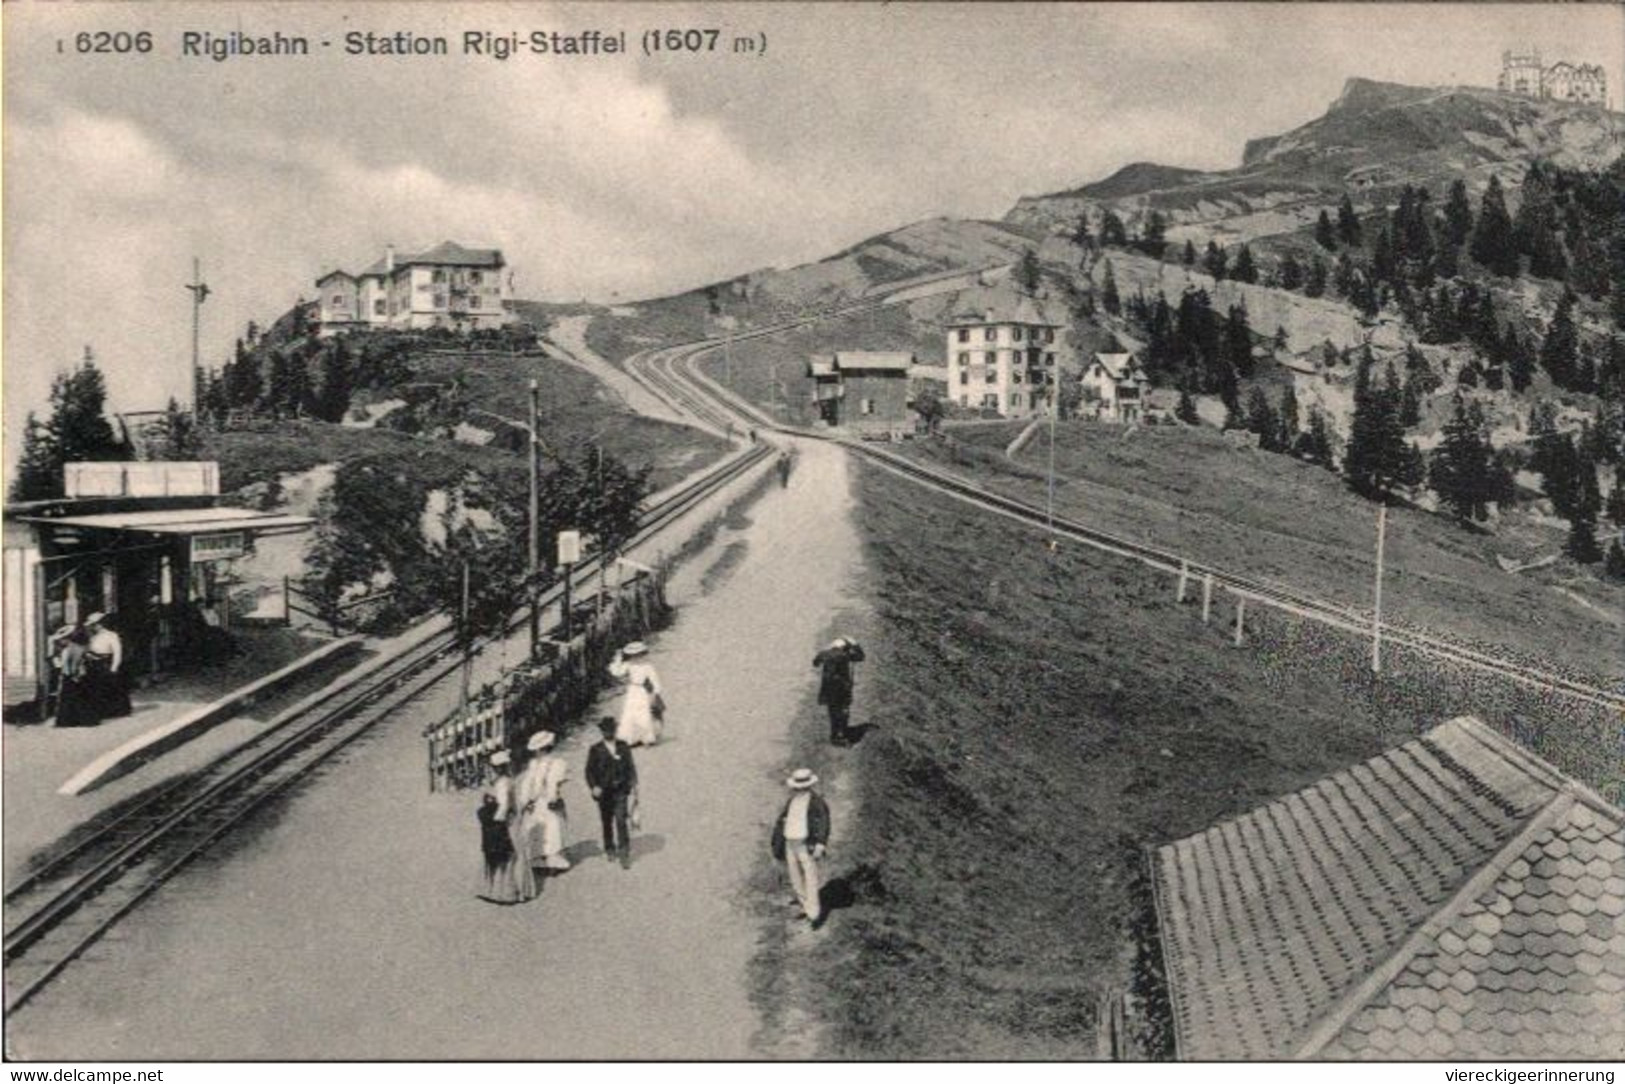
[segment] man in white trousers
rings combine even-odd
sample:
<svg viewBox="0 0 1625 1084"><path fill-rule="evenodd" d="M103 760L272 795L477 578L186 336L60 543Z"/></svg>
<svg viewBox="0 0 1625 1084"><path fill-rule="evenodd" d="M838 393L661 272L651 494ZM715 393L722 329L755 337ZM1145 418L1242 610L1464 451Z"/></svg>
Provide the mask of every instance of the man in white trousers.
<svg viewBox="0 0 1625 1084"><path fill-rule="evenodd" d="M786 785L792 792L774 825L771 844L774 857L785 862L789 880L806 918L816 929L822 917L820 894L822 885L819 864L826 852L830 829L830 819L827 803L813 790L819 779L809 768L798 768L789 778Z"/></svg>

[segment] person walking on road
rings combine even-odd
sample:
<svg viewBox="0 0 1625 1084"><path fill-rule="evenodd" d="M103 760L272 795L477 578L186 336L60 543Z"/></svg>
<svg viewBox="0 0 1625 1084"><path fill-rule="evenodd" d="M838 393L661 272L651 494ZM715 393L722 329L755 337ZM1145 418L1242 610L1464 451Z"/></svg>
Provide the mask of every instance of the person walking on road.
<svg viewBox="0 0 1625 1084"><path fill-rule="evenodd" d="M864 661L865 655L861 646L854 641L840 636L814 656L813 666L822 670L817 703L826 706L829 715L831 744L846 745L850 740L848 727L853 693L852 664Z"/></svg>
<svg viewBox="0 0 1625 1084"><path fill-rule="evenodd" d="M792 462L790 453L787 449L779 454L776 464L781 488L787 488Z"/></svg>
<svg viewBox="0 0 1625 1084"><path fill-rule="evenodd" d="M771 849L775 859L785 862L788 876L797 901L807 920L817 927L822 917L821 894L822 881L819 864L826 852L830 831L830 818L827 804L813 789L820 780L809 768L798 768L786 781L791 793L775 823L771 839Z"/></svg>
<svg viewBox="0 0 1625 1084"><path fill-rule="evenodd" d="M515 805L515 789L508 769L510 754L504 749L490 755L489 762L497 774L483 795L478 813L484 862L484 869L479 898L495 903L512 904L530 900L536 896L536 885L531 867L528 842L520 829L521 819Z"/></svg>
<svg viewBox="0 0 1625 1084"><path fill-rule="evenodd" d="M588 787L599 808L606 857L613 862L618 857L624 869L630 869L630 818L637 799L638 778L630 746L617 738L617 721L606 715L599 723L602 741L593 745L589 751L585 774Z"/></svg>
<svg viewBox="0 0 1625 1084"><path fill-rule="evenodd" d="M96 713L101 718L122 718L132 714L132 707L125 681L123 647L120 635L105 625L105 614L96 611L86 618L85 627L89 635L87 649L85 677Z"/></svg>
<svg viewBox="0 0 1625 1084"><path fill-rule="evenodd" d="M556 734L543 730L531 735L525 747L532 756L517 781L517 795L532 861L537 862L545 872L563 872L571 866L564 854L567 826L562 787L568 776L568 767L564 760L547 752L556 743Z"/></svg>
<svg viewBox="0 0 1625 1084"><path fill-rule="evenodd" d="M625 682L626 689L622 704L617 737L630 746L655 745L662 736L666 708L658 672L646 661L647 647L642 641L633 641L620 650L608 668L612 676Z"/></svg>

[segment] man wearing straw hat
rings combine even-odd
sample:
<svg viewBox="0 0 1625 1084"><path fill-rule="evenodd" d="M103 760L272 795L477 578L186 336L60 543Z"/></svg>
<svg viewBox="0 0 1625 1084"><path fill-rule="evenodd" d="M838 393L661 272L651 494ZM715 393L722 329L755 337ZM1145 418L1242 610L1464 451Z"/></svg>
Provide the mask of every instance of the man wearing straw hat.
<svg viewBox="0 0 1625 1084"><path fill-rule="evenodd" d="M785 782L791 792L773 827L771 847L774 858L785 862L791 886L808 921L817 926L822 915L820 897L822 882L818 864L825 854L830 830L830 819L827 803L813 790L819 779L809 768L798 768Z"/></svg>

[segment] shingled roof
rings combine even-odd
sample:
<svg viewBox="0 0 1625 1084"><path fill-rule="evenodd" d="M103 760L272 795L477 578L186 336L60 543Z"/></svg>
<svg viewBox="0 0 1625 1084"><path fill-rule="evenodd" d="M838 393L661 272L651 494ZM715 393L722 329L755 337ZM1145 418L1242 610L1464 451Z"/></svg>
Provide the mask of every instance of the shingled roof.
<svg viewBox="0 0 1625 1084"><path fill-rule="evenodd" d="M1154 886L1179 1057L1187 1059L1360 1058L1618 1058L1625 1047L1625 814L1474 719L1456 719L1424 736L1270 804L1159 849L1153 855Z"/></svg>

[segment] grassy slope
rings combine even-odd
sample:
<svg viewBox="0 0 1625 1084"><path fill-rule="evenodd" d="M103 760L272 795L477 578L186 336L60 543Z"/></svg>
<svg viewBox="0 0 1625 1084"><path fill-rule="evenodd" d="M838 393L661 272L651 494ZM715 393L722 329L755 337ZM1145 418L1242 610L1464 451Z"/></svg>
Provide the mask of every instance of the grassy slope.
<svg viewBox="0 0 1625 1084"><path fill-rule="evenodd" d="M1232 647L1223 604L1216 624L1203 627L1194 607L1177 608L1167 579L1133 564L1066 547L1049 559L1032 531L915 487L875 467L861 472L862 522L879 623L853 720L878 726L856 749L860 815L839 841L842 869L857 865L855 906L836 913L814 956L810 986L825 992L817 1007L837 1056L1038 1058L1093 1056L1096 995L1127 988L1133 952L1132 926L1146 918L1136 884L1142 847L1187 835L1365 758L1453 714L1476 708L1494 722L1543 709L1535 698L1487 693L1468 678L1419 674L1397 659L1381 685L1371 683L1360 646L1277 616L1250 619L1247 646Z"/></svg>
<svg viewBox="0 0 1625 1084"><path fill-rule="evenodd" d="M1119 426L1077 424L1058 428L1056 506L1060 512L1114 533L1155 544L1228 569L1260 576L1355 607L1370 607L1374 567L1375 506L1351 495L1335 476L1287 457L1232 449L1215 431L1166 428L1142 430L1126 442ZM1384 615L1566 666L1616 683L1625 677L1625 633L1552 589L1556 573L1509 575L1495 565L1494 554L1520 557L1556 551L1562 539L1549 531L1532 533L1508 524L1497 537L1471 532L1422 511L1395 508L1388 517ZM955 432L971 450L959 456L941 444L916 444L908 453L953 466L996 488L1035 503L1043 503L1048 442L1041 436L1021 453L1022 467L1013 469L999 453L1018 429L1002 425ZM1586 577L1581 593L1615 613L1625 612L1625 589Z"/></svg>
<svg viewBox="0 0 1625 1084"><path fill-rule="evenodd" d="M697 430L638 417L607 396L591 375L557 361L522 357L421 355L412 362L416 380L447 382L455 375L463 379L466 404L523 421L528 409L527 381L534 376L540 382L542 431L551 446L564 453L577 441L601 440L606 450L636 465L653 465L652 485L657 491L717 458L726 450L723 442ZM429 439L383 429L365 430L318 422L288 421L268 430L221 433L209 437L204 454L222 463L222 487L226 491L331 462L343 462L370 454L411 449L487 472L499 472L523 462L523 456L496 448ZM501 429L501 424L487 416L469 415L466 420L484 430ZM389 390L374 393L376 398L390 398Z"/></svg>

